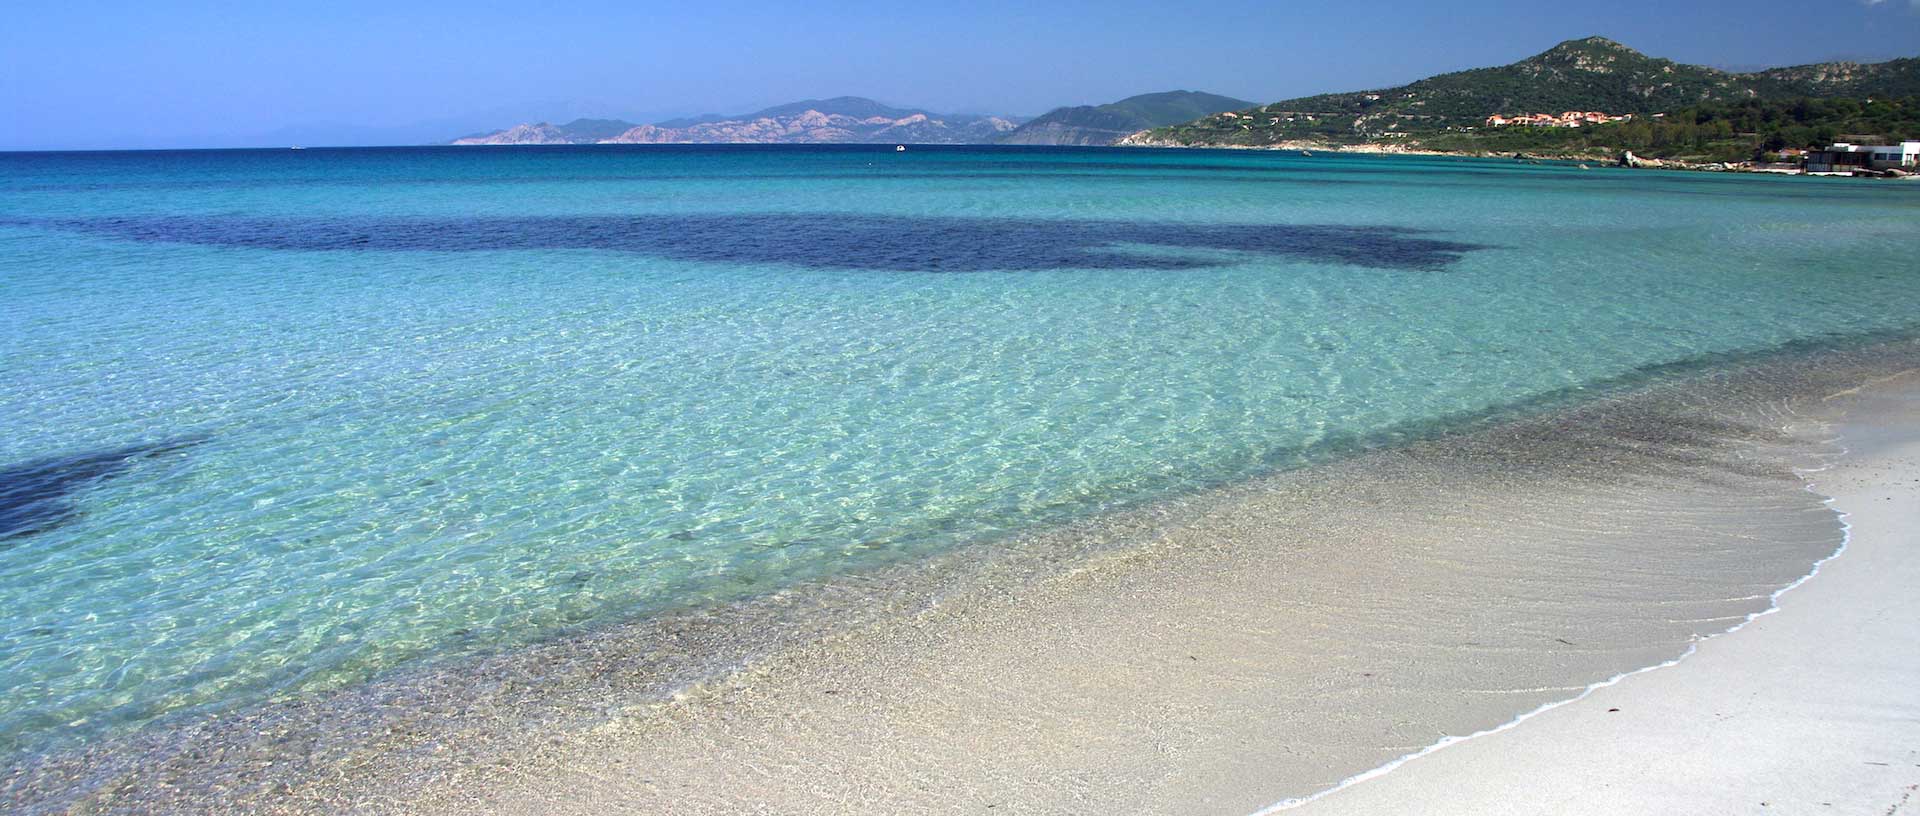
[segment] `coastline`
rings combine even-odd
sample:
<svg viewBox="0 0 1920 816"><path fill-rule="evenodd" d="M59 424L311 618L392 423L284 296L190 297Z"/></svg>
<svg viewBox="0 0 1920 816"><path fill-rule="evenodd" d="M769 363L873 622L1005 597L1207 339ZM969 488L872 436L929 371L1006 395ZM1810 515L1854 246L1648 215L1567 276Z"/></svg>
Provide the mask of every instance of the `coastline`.
<svg viewBox="0 0 1920 816"><path fill-rule="evenodd" d="M1513 812L1564 813L1675 811L1730 813L1825 812L1894 813L1913 799L1920 785L1920 750L1914 747L1920 715L1908 689L1920 668L1920 605L1909 592L1920 571L1912 546L1920 531L1920 419L1920 373L1912 372L1833 397L1844 408L1837 435L1848 452L1830 465L1807 473L1811 489L1825 494L1850 528L1846 546L1747 626L1701 643L1683 662L1622 681L1505 730L1433 752L1310 801L1278 804L1267 812L1468 814Z"/></svg>
<svg viewBox="0 0 1920 816"><path fill-rule="evenodd" d="M989 803L1023 812L1199 810L1242 813L1314 790L1432 742L1430 734L1472 733L1566 696L1580 685L1665 660L1748 613L1838 545L1839 526L1780 458L1817 441L1779 432L1789 405L1920 356L1920 344L1901 340L1861 350L1800 350L1696 370L1582 403L1236 484L941 559L939 563L783 597L746 612L608 632L503 656L477 671L458 667L423 684L394 683L186 736L168 757L63 797L41 798L61 781L9 779L6 796L27 808L156 811L595 812L674 801L676 811L958 809ZM672 674L672 653L742 646L735 635L769 631L820 608L837 617L733 653L713 680ZM1668 562L1661 535L1677 522L1719 542ZM1791 533L1770 538L1727 525L1746 516ZM321 726L358 732L358 741L314 747ZM1493 545L1525 540L1540 558L1529 562ZM1732 502L1736 510L1701 506L1703 495ZM1593 552L1594 537L1623 551ZM695 780L675 790L655 778Z"/></svg>
<svg viewBox="0 0 1920 816"><path fill-rule="evenodd" d="M1748 166L1740 163L1718 162L1692 162L1673 159L1650 159L1635 156L1631 163L1623 162L1621 154L1596 152L1580 153L1516 153L1489 151L1455 151L1437 150L1391 142L1366 142L1346 144L1312 140L1288 140L1264 145L1206 144L1180 143L1133 134L1113 146L1131 148L1318 152L1371 156L1414 156L1572 163L1612 169L1654 170L1818 177L1855 177L1848 173L1811 173L1802 171ZM1902 181L1920 179L1920 175L1909 175L1895 179L1874 179Z"/></svg>

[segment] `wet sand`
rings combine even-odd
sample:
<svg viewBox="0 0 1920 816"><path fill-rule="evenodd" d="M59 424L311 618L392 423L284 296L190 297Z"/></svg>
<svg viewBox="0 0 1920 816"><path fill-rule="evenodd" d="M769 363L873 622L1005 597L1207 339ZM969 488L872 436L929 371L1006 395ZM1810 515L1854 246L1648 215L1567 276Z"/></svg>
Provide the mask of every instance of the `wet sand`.
<svg viewBox="0 0 1920 816"><path fill-rule="evenodd" d="M1777 610L1732 633L1702 642L1696 653L1674 666L1640 674L1504 731L1452 746L1289 811L1301 814L1796 813L1897 813L1920 801L1920 617L1920 440L1920 374L1909 374L1835 399L1847 411L1839 433L1850 453L1828 469L1808 474L1816 490L1829 495L1850 526L1848 547L1805 583L1781 595Z"/></svg>
<svg viewBox="0 0 1920 816"><path fill-rule="evenodd" d="M1059 574L1021 583L979 585L926 609L802 646L660 704L631 709L598 727L384 803L395 811L485 813L1095 813L1246 813L1325 790L1351 776L1457 735L1474 734L1633 670L1666 662L1770 607L1774 595L1841 547L1839 517L1796 474L1838 456L1818 398L1881 373L1882 359L1848 372L1839 358L1832 368L1776 366L1708 376L1481 433L1407 446L1224 490L1125 520L1128 546L1089 556Z"/></svg>
<svg viewBox="0 0 1920 816"><path fill-rule="evenodd" d="M1799 474L1837 458L1827 396L1920 364L1920 343L1898 342L1850 350L1804 350L1664 377L1573 406L1384 446L1347 458L1182 497L740 608L624 627L208 721L11 772L0 800L24 812L565 813L1246 813L1313 794L1447 739L1491 729L1628 672L1679 658L1699 640L1745 621L1843 544L1842 522Z"/></svg>

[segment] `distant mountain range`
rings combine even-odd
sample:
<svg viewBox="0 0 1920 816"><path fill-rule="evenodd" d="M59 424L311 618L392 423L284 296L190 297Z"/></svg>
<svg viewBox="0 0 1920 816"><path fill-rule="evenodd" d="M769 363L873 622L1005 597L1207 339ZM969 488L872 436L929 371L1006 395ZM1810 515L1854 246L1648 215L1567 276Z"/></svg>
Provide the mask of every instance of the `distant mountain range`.
<svg viewBox="0 0 1920 816"><path fill-rule="evenodd" d="M1393 88L1312 96L1219 113L1129 137L1122 143L1141 145L1214 145L1259 146L1304 141L1361 142L1480 127L1489 115L1579 110L1644 116L1703 104L1833 98L1902 97L1920 95L1920 57L1872 64L1837 62L1737 73L1650 57L1609 39L1591 37L1562 43L1539 55L1505 66L1448 73Z"/></svg>
<svg viewBox="0 0 1920 816"><path fill-rule="evenodd" d="M1025 120L1021 117L933 113L925 110L896 108L862 97L839 97L821 100L804 100L741 115L709 115L645 124L599 119L581 119L561 125L543 123L523 124L495 132L452 140L455 145L762 143L876 143L969 144L990 143L1015 130Z"/></svg>
<svg viewBox="0 0 1920 816"><path fill-rule="evenodd" d="M1188 121L1208 114L1250 106L1248 101L1195 91L1175 91L1134 96L1107 105L1060 107L1030 121L1022 117L932 113L923 109L897 108L866 98L849 96L794 102L740 115L713 114L642 124L613 119L578 119L564 124L530 123L452 140L455 145L653 144L722 143L852 143L1108 145L1144 129Z"/></svg>
<svg viewBox="0 0 1920 816"><path fill-rule="evenodd" d="M634 123L616 119L601 119L581 118L561 125L548 124L544 122L518 125L502 130L454 139L450 144L463 145L530 145L593 144L616 136L636 126Z"/></svg>
<svg viewBox="0 0 1920 816"><path fill-rule="evenodd" d="M1253 103L1220 95L1191 91L1171 91L1134 96L1110 104L1057 108L1024 124L999 139L1000 143L1032 145L1111 145L1138 131L1190 121L1211 114L1250 107Z"/></svg>

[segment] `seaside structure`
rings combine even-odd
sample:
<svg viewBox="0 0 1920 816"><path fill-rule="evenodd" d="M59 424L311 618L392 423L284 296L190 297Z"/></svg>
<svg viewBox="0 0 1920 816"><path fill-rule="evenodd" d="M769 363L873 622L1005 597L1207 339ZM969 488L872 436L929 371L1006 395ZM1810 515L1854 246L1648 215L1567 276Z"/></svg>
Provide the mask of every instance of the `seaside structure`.
<svg viewBox="0 0 1920 816"><path fill-rule="evenodd" d="M1829 172L1849 172L1857 170L1911 170L1920 164L1920 140L1909 140L1897 145L1867 145L1837 142L1822 150L1811 151L1806 154L1806 171L1814 173Z"/></svg>

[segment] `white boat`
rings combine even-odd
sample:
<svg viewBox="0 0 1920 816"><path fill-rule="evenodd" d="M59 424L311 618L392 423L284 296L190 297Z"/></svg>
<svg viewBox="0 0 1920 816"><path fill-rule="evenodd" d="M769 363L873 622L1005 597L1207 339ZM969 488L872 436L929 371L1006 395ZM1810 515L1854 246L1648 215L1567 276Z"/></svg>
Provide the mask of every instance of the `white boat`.
<svg viewBox="0 0 1920 816"><path fill-rule="evenodd" d="M904 152L908 149L903 145L896 145L895 149L897 153L898 152Z"/></svg>

